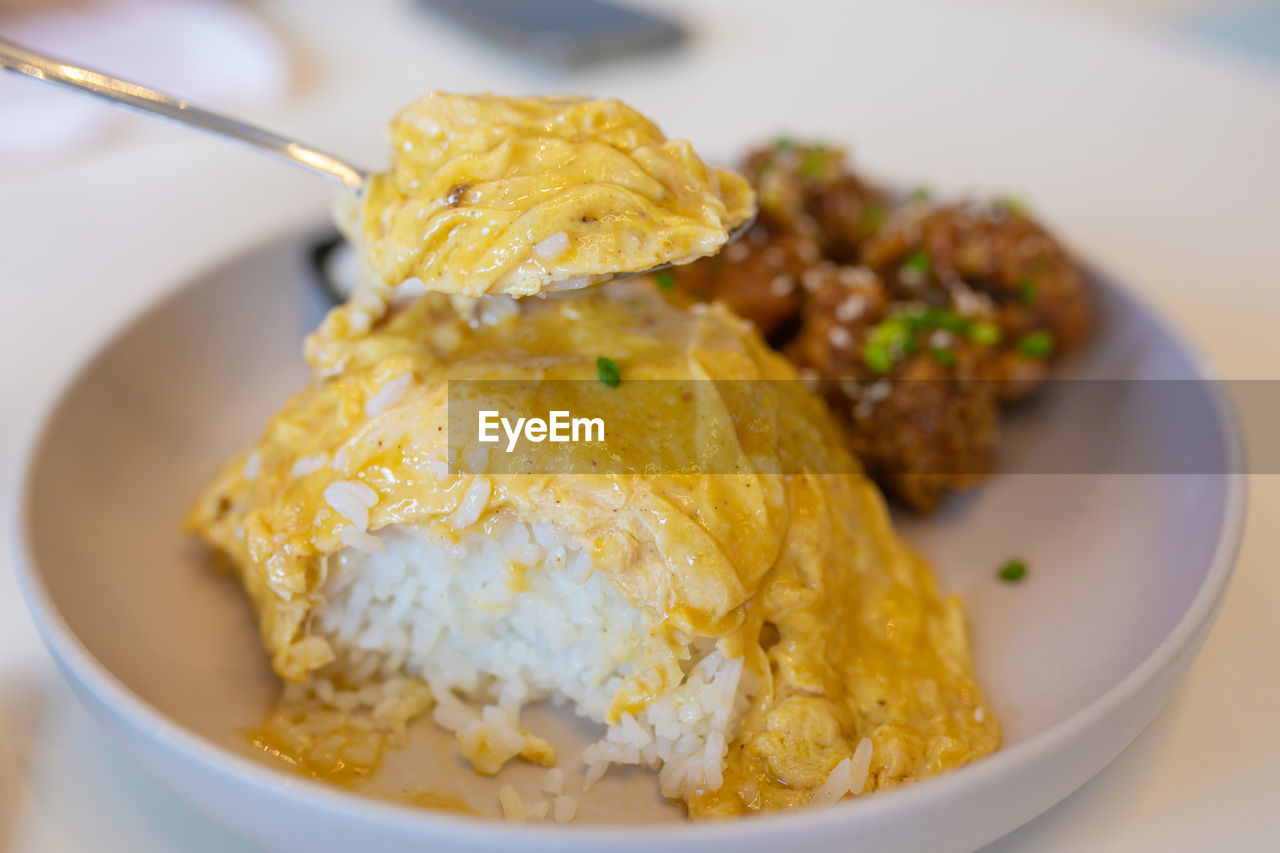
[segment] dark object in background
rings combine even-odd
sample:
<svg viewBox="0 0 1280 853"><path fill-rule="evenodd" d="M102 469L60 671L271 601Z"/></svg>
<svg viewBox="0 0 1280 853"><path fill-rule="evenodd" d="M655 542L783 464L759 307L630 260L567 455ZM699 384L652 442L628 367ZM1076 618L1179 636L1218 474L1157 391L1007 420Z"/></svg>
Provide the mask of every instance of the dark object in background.
<svg viewBox="0 0 1280 853"><path fill-rule="evenodd" d="M605 0L431 0L417 0L418 5L504 48L556 67L568 68L639 53L672 48L682 44L686 36L684 28L677 22Z"/></svg>
<svg viewBox="0 0 1280 853"><path fill-rule="evenodd" d="M354 249L336 229L329 228L309 241L306 248L307 260L313 274L313 281L335 304L345 302L355 290L358 276L358 262Z"/></svg>

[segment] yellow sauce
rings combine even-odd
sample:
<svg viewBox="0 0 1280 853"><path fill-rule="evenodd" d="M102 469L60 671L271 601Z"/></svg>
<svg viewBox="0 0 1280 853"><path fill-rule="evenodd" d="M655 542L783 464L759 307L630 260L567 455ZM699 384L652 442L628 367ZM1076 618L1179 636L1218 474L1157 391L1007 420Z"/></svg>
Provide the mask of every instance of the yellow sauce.
<svg viewBox="0 0 1280 853"><path fill-rule="evenodd" d="M393 737L360 730L345 724L329 734L350 744L353 750L376 742L373 752L354 761L343 760L335 751L336 760L330 760L313 753L314 741L300 747L296 725L283 723L278 708L260 728L243 733L251 748L270 759L272 764L367 797L437 811L464 814L479 813L460 796L446 791L422 789L391 792L369 785L370 775L381 765L384 749L398 745Z"/></svg>
<svg viewBox="0 0 1280 853"><path fill-rule="evenodd" d="M368 263L383 281L393 286L414 276L432 290L472 297L495 292L520 296L584 285L611 274L641 271L665 263L685 263L714 253L727 241L728 233L755 213L753 192L741 176L704 165L686 141L668 140L654 123L621 102L567 96L517 98L430 93L401 112L391 124L392 162L389 172L371 177L362 208L351 212L348 230L364 247Z"/></svg>

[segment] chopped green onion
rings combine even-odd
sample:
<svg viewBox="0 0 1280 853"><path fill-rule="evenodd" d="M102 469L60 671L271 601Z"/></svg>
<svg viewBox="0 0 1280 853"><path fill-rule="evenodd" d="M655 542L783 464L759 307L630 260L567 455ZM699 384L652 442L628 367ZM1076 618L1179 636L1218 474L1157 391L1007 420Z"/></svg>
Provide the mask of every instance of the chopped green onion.
<svg viewBox="0 0 1280 853"><path fill-rule="evenodd" d="M1026 216L1029 211L1029 206L1025 198L1017 195L1006 195L997 201L1009 215Z"/></svg>
<svg viewBox="0 0 1280 853"><path fill-rule="evenodd" d="M1026 576L1028 572L1028 566L1022 559L1010 559L1001 566L998 572L999 579L1008 583L1016 583L1022 581Z"/></svg>
<svg viewBox="0 0 1280 853"><path fill-rule="evenodd" d="M603 356L599 356L596 362L600 380L607 386L613 388L618 387L621 381L620 372L618 365L613 359Z"/></svg>
<svg viewBox="0 0 1280 853"><path fill-rule="evenodd" d="M953 353L948 348L931 348L929 352L932 359L938 364L949 367L955 365L955 358Z"/></svg>
<svg viewBox="0 0 1280 853"><path fill-rule="evenodd" d="M1018 292L1020 300L1023 304L1029 306L1034 304L1038 296L1038 292L1036 284L1034 280L1030 278L1025 278L1018 284Z"/></svg>
<svg viewBox="0 0 1280 853"><path fill-rule="evenodd" d="M779 151L787 151L793 148L794 143L791 137L787 135L779 135L774 142L774 148Z"/></svg>
<svg viewBox="0 0 1280 853"><path fill-rule="evenodd" d="M921 350L918 335L940 329L972 336L975 330L973 321L947 308L911 307L903 309L883 320L871 329L863 350L863 360L874 372L887 373L898 359L912 356ZM931 349L928 354L937 362L948 366L954 363L954 354L944 347ZM997 339L1000 331L993 326ZM978 331L979 338L985 333Z"/></svg>
<svg viewBox="0 0 1280 853"><path fill-rule="evenodd" d="M972 325L972 321L952 310L943 308L928 308L918 315L918 324L922 330L943 329L949 331L961 333L967 332Z"/></svg>
<svg viewBox="0 0 1280 853"><path fill-rule="evenodd" d="M816 146L806 151L803 156L800 165L800 170L807 177L817 177L823 172L826 161L826 149L822 146Z"/></svg>
<svg viewBox="0 0 1280 853"><path fill-rule="evenodd" d="M871 231L877 230L887 217L888 212L885 206L879 202L872 200L864 206L861 217L861 224L864 229Z"/></svg>
<svg viewBox="0 0 1280 853"><path fill-rule="evenodd" d="M929 253L923 250L916 250L910 254L904 262L903 266L916 272L922 275L928 273L931 267L932 263Z"/></svg>
<svg viewBox="0 0 1280 853"><path fill-rule="evenodd" d="M869 339L865 342L862 353L864 362L874 373L887 374L892 368L894 359L890 353L888 346L881 342Z"/></svg>
<svg viewBox="0 0 1280 853"><path fill-rule="evenodd" d="M932 196L932 192L929 186L921 184L914 188L910 195L910 199L917 201L928 201Z"/></svg>
<svg viewBox="0 0 1280 853"><path fill-rule="evenodd" d="M661 291L666 292L670 291L676 286L676 279L674 274L669 270L661 270L655 274L655 279L657 286Z"/></svg>
<svg viewBox="0 0 1280 853"><path fill-rule="evenodd" d="M1017 349L1022 356L1033 359L1044 359L1052 353L1055 343L1052 333L1046 330L1040 330L1027 335L1019 341Z"/></svg>
<svg viewBox="0 0 1280 853"><path fill-rule="evenodd" d="M987 346L999 343L1003 336L1001 330L996 324L989 322L979 322L973 324L969 331L969 336L972 341L981 345Z"/></svg>

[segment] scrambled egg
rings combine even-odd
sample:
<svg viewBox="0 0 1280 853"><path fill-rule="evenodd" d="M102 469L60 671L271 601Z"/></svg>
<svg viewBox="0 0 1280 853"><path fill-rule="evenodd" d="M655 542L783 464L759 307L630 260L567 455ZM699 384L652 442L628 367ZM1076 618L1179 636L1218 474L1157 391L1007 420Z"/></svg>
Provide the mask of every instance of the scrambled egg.
<svg viewBox="0 0 1280 853"><path fill-rule="evenodd" d="M506 320L474 324L437 293L385 314L363 334L331 337L333 322L320 330L307 347L317 377L274 417L254 446L221 471L190 516L189 527L229 557L257 608L263 641L280 676L299 681L335 656L326 639L311 633L308 617L325 583L325 556L341 550L343 520L326 505L324 490L337 481L355 481L372 491L368 529L403 524L444 528L477 478L448 465L447 382L463 378L598 380L598 356L616 361L621 377L611 422L638 430L656 429L686 404L649 391L644 379L784 380L710 385L725 391L698 401L696 439L734 467L732 474L572 475L489 475L490 504L527 519L551 521L585 544L616 589L657 624L646 665L637 668L609 711L613 720L670 689L683 678L679 653L692 637L712 638L726 657L742 658L754 684L741 728L728 750L723 786L688 797L687 807L698 818L803 805L864 737L874 746L866 791L928 776L978 758L999 746L999 728L972 675L960 600L940 597L929 568L895 536L879 491L859 473L823 405L748 324L716 305L681 310L665 302L650 279L640 278L540 300L523 300ZM391 404L372 404L393 381L407 386ZM629 452L626 440L609 445L624 458Z"/></svg>
<svg viewBox="0 0 1280 853"><path fill-rule="evenodd" d="M363 244L369 265L391 286L410 278L420 279L428 289L469 296L498 292L518 296L583 286L608 275L641 271L666 263L679 264L716 253L730 233L754 214L754 194L742 176L705 166L686 141L668 140L650 120L621 102L566 96L517 98L430 93L401 112L391 124L392 162L390 172L372 176L361 209L346 212L349 233Z"/></svg>

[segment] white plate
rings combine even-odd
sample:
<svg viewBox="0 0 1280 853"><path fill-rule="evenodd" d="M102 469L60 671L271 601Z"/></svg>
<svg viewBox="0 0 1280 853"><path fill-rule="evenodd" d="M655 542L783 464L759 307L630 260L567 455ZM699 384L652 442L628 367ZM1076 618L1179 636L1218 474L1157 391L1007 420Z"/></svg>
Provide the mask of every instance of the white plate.
<svg viewBox="0 0 1280 853"><path fill-rule="evenodd" d="M248 757L240 731L257 723L275 692L247 609L234 583L209 571L206 554L176 530L182 512L218 463L255 433L283 398L306 379L298 346L325 306L303 267L303 242L293 237L254 250L197 279L140 317L94 357L62 397L32 447L18 532L21 579L37 624L67 678L101 724L140 764L200 812L274 851L463 849L700 850L730 842L736 850L844 849L852 842L874 850L968 849L1000 836L1065 797L1115 756L1159 709L1207 635L1230 573L1244 513L1239 451L1229 413L1207 385L1193 435L1155 410L1118 405L1097 412L1067 407L1060 389L1009 422L1005 470L1068 470L1107 439L1122 458L1140 453L1150 470L1218 472L1134 476L1005 474L928 521L903 520L903 531L934 560L945 588L965 594L972 616L978 674L1005 726L1006 744L996 755L940 778L819 810L704 825L681 823L644 772L619 773L585 803L582 824L521 826L422 811L353 796L273 769ZM1077 378L1163 379L1204 375L1185 343L1129 296L1104 286L1100 338L1069 370ZM495 785L467 772L427 723L384 784L460 790L475 807L496 813ZM1018 587L997 583L993 568L1014 553L1030 560L1033 575ZM517 766L500 777L535 795L537 774ZM562 739L581 738L581 727L561 725Z"/></svg>

